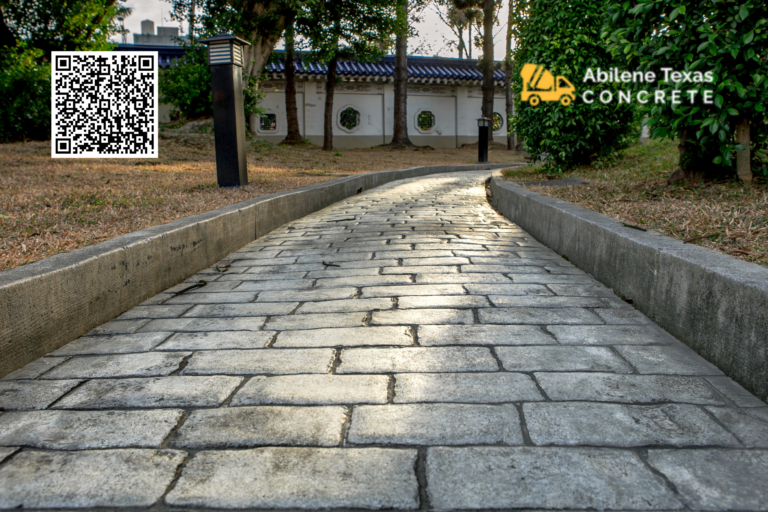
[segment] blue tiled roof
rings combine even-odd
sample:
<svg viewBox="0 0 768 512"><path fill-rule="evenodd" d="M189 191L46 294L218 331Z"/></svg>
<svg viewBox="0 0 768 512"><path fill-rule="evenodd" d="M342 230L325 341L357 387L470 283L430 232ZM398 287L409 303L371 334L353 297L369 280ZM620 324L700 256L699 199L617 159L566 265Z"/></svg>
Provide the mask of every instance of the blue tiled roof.
<svg viewBox="0 0 768 512"><path fill-rule="evenodd" d="M482 81L482 73L475 60L410 56L408 60L408 78ZM366 63L351 61L338 62L337 74L344 76L365 76L388 77L394 76L394 56L387 56L381 61L373 63ZM296 73L307 75L324 75L327 71L327 66L321 63L307 62L306 64L298 58L295 64ZM266 66L267 73L280 74L285 72L284 59L280 58L279 63L271 63ZM504 80L504 72L497 68L494 72L494 80L499 81Z"/></svg>
<svg viewBox="0 0 768 512"><path fill-rule="evenodd" d="M438 79L466 81L482 81L482 76L477 60L430 57L408 56L408 78L425 80ZM342 76L379 77L394 77L394 56L390 55L377 62L367 63L352 61L343 61L338 63L337 73ZM169 67L173 60L180 58L185 52L182 47L155 45L118 44L115 51L158 51L159 66L163 68ZM296 73L300 75L325 75L328 67L322 63L308 61L304 64L302 55L298 55L295 64ZM278 63L271 63L266 66L266 71L271 74L282 74L285 70L282 52L276 52L280 57ZM494 81L503 81L504 74L497 63L494 73Z"/></svg>

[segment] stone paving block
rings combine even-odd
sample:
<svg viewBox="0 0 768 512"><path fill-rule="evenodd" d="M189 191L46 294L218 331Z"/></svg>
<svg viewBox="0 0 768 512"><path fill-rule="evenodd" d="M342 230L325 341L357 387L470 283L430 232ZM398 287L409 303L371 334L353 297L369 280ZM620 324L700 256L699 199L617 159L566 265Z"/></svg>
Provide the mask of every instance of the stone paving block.
<svg viewBox="0 0 768 512"><path fill-rule="evenodd" d="M44 357L34 361L15 371L9 374L2 379L3 381L8 380L35 379L68 359L67 357Z"/></svg>
<svg viewBox="0 0 768 512"><path fill-rule="evenodd" d="M554 295L545 286L536 284L511 284L466 284L465 286L470 294L481 295L527 295L550 296Z"/></svg>
<svg viewBox="0 0 768 512"><path fill-rule="evenodd" d="M510 271L509 276L513 282L520 283L555 284L576 284L589 285L597 283L595 279L585 274L579 275L571 275L553 274L545 273L546 271L542 268L542 273L521 272L517 270ZM521 267L524 268L540 268L538 267Z"/></svg>
<svg viewBox="0 0 768 512"><path fill-rule="evenodd" d="M518 412L514 405L419 404L404 404L379 406L369 405L358 406L353 409L347 441L352 444L443 445L468 444L522 444L523 440Z"/></svg>
<svg viewBox="0 0 768 512"><path fill-rule="evenodd" d="M281 265L286 265L298 262L295 257L273 257L275 258L263 259L241 259L232 261L232 266L235 267L241 266L250 267L264 266Z"/></svg>
<svg viewBox="0 0 768 512"><path fill-rule="evenodd" d="M634 325L652 324L651 320L641 313L633 308L628 306L629 307L615 308L599 308L592 310L607 324L625 324Z"/></svg>
<svg viewBox="0 0 768 512"><path fill-rule="evenodd" d="M602 285L597 284L593 285L554 284L548 286L555 294L563 296L597 297L609 297L614 298L616 297L612 290Z"/></svg>
<svg viewBox="0 0 768 512"><path fill-rule="evenodd" d="M171 442L174 447L193 449L243 447L267 445L335 446L340 443L342 427L345 420L345 408L340 406L297 407L271 406L260 407L235 407L219 409L200 409L192 411Z"/></svg>
<svg viewBox="0 0 768 512"><path fill-rule="evenodd" d="M300 290L270 291L260 292L258 302L282 302L287 301L291 302L296 301L302 302L307 301L335 300L340 299L350 299L354 297L358 291L355 287L347 287Z"/></svg>
<svg viewBox="0 0 768 512"><path fill-rule="evenodd" d="M376 311L372 313L371 325L434 324L470 324L474 323L472 311L456 309L400 309L391 311Z"/></svg>
<svg viewBox="0 0 768 512"><path fill-rule="evenodd" d="M206 375L219 374L242 375L272 374L328 373L335 354L332 349L303 349L299 350L281 349L238 350L206 351L195 353L186 366L182 371L182 375Z"/></svg>
<svg viewBox="0 0 768 512"><path fill-rule="evenodd" d="M22 381L4 380L0 382L0 410L10 411L15 410L45 409L81 382L80 380L41 381L27 380Z"/></svg>
<svg viewBox="0 0 768 512"><path fill-rule="evenodd" d="M538 401L544 399L530 376L516 373L496 372L492 373L476 373L466 374L462 373L442 374L396 374L394 403L443 402L478 403L495 403L529 401Z"/></svg>
<svg viewBox="0 0 768 512"><path fill-rule="evenodd" d="M585 308L604 307L608 304L601 298L578 297L543 296L527 295L490 295L489 298L495 307L530 307L553 308Z"/></svg>
<svg viewBox="0 0 768 512"><path fill-rule="evenodd" d="M398 259L377 259L375 260L349 261L337 262L341 269L350 269L373 268L377 268L385 266L398 266ZM337 267L324 267L327 270Z"/></svg>
<svg viewBox="0 0 768 512"><path fill-rule="evenodd" d="M354 268L340 269L333 267L327 268L329 269L311 272L307 274L307 279L317 279L339 277L362 276L370 276L379 275L379 267L361 268Z"/></svg>
<svg viewBox="0 0 768 512"><path fill-rule="evenodd" d="M663 402L677 402L708 405L726 405L724 398L700 377L669 375L623 375L608 373L535 373L536 378L542 388L551 399L557 401L590 401L647 404Z"/></svg>
<svg viewBox="0 0 768 512"><path fill-rule="evenodd" d="M243 272L243 279L247 279L249 274L262 274L269 277L267 279L278 279L274 274L279 273L290 273L294 274L300 272L305 272L322 270L326 267L321 263L301 263L303 264L283 265L258 266L249 268Z"/></svg>
<svg viewBox="0 0 768 512"><path fill-rule="evenodd" d="M276 280L287 281L300 280L306 277L309 271L289 271L269 273L264 272L256 273L241 273L229 274L228 270L227 273L218 277L217 281L234 281L245 282L272 281Z"/></svg>
<svg viewBox="0 0 768 512"><path fill-rule="evenodd" d="M391 267L384 267L381 274L408 274L427 273L438 274L442 273L449 274L453 274L458 273L458 266L440 265L426 265L422 266L413 266Z"/></svg>
<svg viewBox="0 0 768 512"><path fill-rule="evenodd" d="M320 263L325 260L328 263L337 263L345 261L353 261L370 260L373 256L373 252L367 252L365 253L327 253L324 255L308 255L299 257L297 263Z"/></svg>
<svg viewBox="0 0 768 512"><path fill-rule="evenodd" d="M120 315L117 319L122 320L145 318L149 319L168 318L176 318L180 316L185 312L190 309L191 306L187 305L158 305L156 306L136 307L131 309Z"/></svg>
<svg viewBox="0 0 768 512"><path fill-rule="evenodd" d="M191 294L220 292L227 293L237 286L240 283L229 281L215 281L211 278L207 278L205 286L188 290L183 294ZM181 283L166 290L165 293L171 293L176 294L194 285L198 285L201 278L195 279L190 278Z"/></svg>
<svg viewBox="0 0 768 512"><path fill-rule="evenodd" d="M493 325L469 325L465 326L457 325L421 325L418 329L419 344L425 346L446 345L538 345L555 344L555 340L549 335L543 332L539 327L515 325L511 326Z"/></svg>
<svg viewBox="0 0 768 512"><path fill-rule="evenodd" d="M144 408L200 407L217 407L230 396L243 379L239 377L219 376L205 377L176 376L150 378L108 379L90 380L56 404L55 409L103 409Z"/></svg>
<svg viewBox="0 0 768 512"><path fill-rule="evenodd" d="M349 299L314 302L308 302L303 304L296 310L295 314L318 313L336 313L381 310L393 309L394 304L393 299L389 298L376 298L372 299Z"/></svg>
<svg viewBox="0 0 768 512"><path fill-rule="evenodd" d="M287 290L298 290L311 288L312 284L312 280L297 280L284 280L262 281L244 281L234 290L238 292L247 291Z"/></svg>
<svg viewBox="0 0 768 512"><path fill-rule="evenodd" d="M79 379L104 378L167 376L178 369L183 359L188 356L190 352L150 352L148 353L104 355L100 356L73 357L42 376L43 379Z"/></svg>
<svg viewBox="0 0 768 512"><path fill-rule="evenodd" d="M265 302L261 303L237 304L202 305L194 306L182 316L185 317L217 317L221 318L244 317L253 317L255 318L266 315L282 315L291 313L298 306L298 302L276 302L272 303Z"/></svg>
<svg viewBox="0 0 768 512"><path fill-rule="evenodd" d="M169 351L184 350L188 351L199 350L244 349L254 349L265 348L275 333L268 332L246 331L222 331L216 332L176 333L164 343L156 348L157 351Z"/></svg>
<svg viewBox="0 0 768 512"><path fill-rule="evenodd" d="M501 274L416 274L415 279L417 284L477 284L488 283L511 284L511 280Z"/></svg>
<svg viewBox="0 0 768 512"><path fill-rule="evenodd" d="M263 448L250 450L230 451L207 451L195 455L182 471L179 481L165 499L172 506L193 506L223 508L264 508L318 509L343 507L374 509L417 509L419 505L418 483L414 469L417 454L416 450L369 448L329 448Z"/></svg>
<svg viewBox="0 0 768 512"><path fill-rule="evenodd" d="M329 375L292 375L290 376L254 377L247 382L232 399L230 406L257 405L302 405L375 404L385 404L387 400L389 377L381 375L349 375L345 376Z"/></svg>
<svg viewBox="0 0 768 512"><path fill-rule="evenodd" d="M721 446L736 447L740 446L737 440L698 406L687 404L669 404L648 406L599 403L566 402L562 403L526 403L522 407L531 441L537 445L549 445L572 446L580 445L625 447L642 446Z"/></svg>
<svg viewBox="0 0 768 512"><path fill-rule="evenodd" d="M520 307L516 308L487 308L478 310L480 323L513 324L602 324L602 320L587 309L579 308L531 308Z"/></svg>
<svg viewBox="0 0 768 512"><path fill-rule="evenodd" d="M721 376L714 376L706 377L706 380L711 383L714 387L732 401L737 407L765 407L765 403L732 380L728 377L723 375Z"/></svg>
<svg viewBox="0 0 768 512"><path fill-rule="evenodd" d="M675 486L682 499L694 510L765 510L768 499L768 452L760 450L742 450L708 449L706 450L648 450L648 460L651 465L666 476Z"/></svg>
<svg viewBox="0 0 768 512"><path fill-rule="evenodd" d="M578 345L637 345L668 344L676 340L659 329L641 326L615 326L611 325L599 326L583 326L547 325L547 330L553 333L561 344Z"/></svg>
<svg viewBox="0 0 768 512"><path fill-rule="evenodd" d="M256 296L257 292L233 292L209 293L187 293L169 298L164 304L210 304L233 303L248 303L253 301Z"/></svg>
<svg viewBox="0 0 768 512"><path fill-rule="evenodd" d="M382 373L405 372L427 373L436 372L453 372L498 371L498 365L488 349L483 347L402 347L400 348L361 348L343 349L341 356L341 363L336 372L340 374L351 373Z"/></svg>
<svg viewBox="0 0 768 512"><path fill-rule="evenodd" d="M711 413L732 433L737 437L745 447L754 448L768 448L768 420L763 420L754 417L738 408L722 407L710 407L705 408Z"/></svg>
<svg viewBox="0 0 768 512"><path fill-rule="evenodd" d="M461 285L455 284L429 285L414 284L406 286L380 286L366 287L362 289L362 298L383 297L394 297L414 295L422 296L425 295L460 295L465 294L465 290Z"/></svg>
<svg viewBox="0 0 768 512"><path fill-rule="evenodd" d="M632 368L628 365L610 349L605 347L542 346L496 347L496 352L504 367L509 371L572 371L586 371L624 373L632 373Z"/></svg>
<svg viewBox="0 0 768 512"><path fill-rule="evenodd" d="M375 275L373 276L358 276L331 278L317 280L316 288L331 288L355 286L361 287L364 286L373 286L391 284L406 284L412 282L411 277L407 275ZM393 268L402 268L400 267L390 267Z"/></svg>
<svg viewBox="0 0 768 512"><path fill-rule="evenodd" d="M24 451L0 469L0 508L48 509L106 507L150 507L160 499L175 477L177 469L187 457L185 453L172 450L123 449L119 450L98 450L79 452Z"/></svg>
<svg viewBox="0 0 768 512"><path fill-rule="evenodd" d="M549 273L554 274L565 274L580 275L584 273L583 271L574 266L568 264L566 265L561 264L557 266L546 266L544 267Z"/></svg>
<svg viewBox="0 0 768 512"><path fill-rule="evenodd" d="M354 313L341 313L309 314L271 317L264 327L265 330L294 330L324 328L339 327L350 327L363 326L367 313L363 312L356 312Z"/></svg>
<svg viewBox="0 0 768 512"><path fill-rule="evenodd" d="M491 305L485 297L479 296L460 295L456 296L409 296L398 298L398 308L401 310L406 309L429 308L464 308L491 307Z"/></svg>
<svg viewBox="0 0 768 512"><path fill-rule="evenodd" d="M218 331L258 331L263 325L267 318L266 317L241 317L219 318L199 318L187 317L175 319L165 319L153 320L143 327L140 332L164 331L179 332Z"/></svg>
<svg viewBox="0 0 768 512"><path fill-rule="evenodd" d="M403 266L408 267L420 267L417 273L435 273L425 269L428 267L431 267L436 265L443 266L464 265L470 263L469 259L457 257L441 257L437 258L431 257L429 258L402 258Z"/></svg>
<svg viewBox="0 0 768 512"><path fill-rule="evenodd" d="M616 350L641 374L667 374L690 375L722 375L722 372L713 365L702 358L688 347L679 342L668 346L638 346L622 345L616 346Z"/></svg>
<svg viewBox="0 0 768 512"><path fill-rule="evenodd" d="M11 412L0 415L0 446L28 446L38 448L61 450L77 450L128 447L158 447L176 426L181 418L183 411L178 410L124 411L73 411L48 410L38 411Z"/></svg>
<svg viewBox="0 0 768 512"><path fill-rule="evenodd" d="M147 323L150 320L144 319L117 320L117 319L106 323L89 331L85 336L92 336L116 334L129 334L134 332Z"/></svg>
<svg viewBox="0 0 768 512"><path fill-rule="evenodd" d="M142 333L117 335L85 336L67 344L52 353L56 356L68 356L82 354L111 354L141 352L146 352L152 350L170 336L172 332L153 332L151 333Z"/></svg>
<svg viewBox="0 0 768 512"><path fill-rule="evenodd" d="M376 251L374 259L378 260L383 259L392 259L407 258L411 259L416 258L439 258L454 257L453 251L447 250L404 250L398 247L399 250L392 250L388 251L384 250L380 251Z"/></svg>
<svg viewBox="0 0 768 512"><path fill-rule="evenodd" d="M398 345L414 345L413 338L409 328L404 326L391 327L387 326L379 326L375 327L361 327L318 329L295 331L284 331L279 333L273 347L326 347L349 346Z"/></svg>
<svg viewBox="0 0 768 512"><path fill-rule="evenodd" d="M519 283L546 283L548 275L543 267L535 266L515 266L487 264L480 264L474 260L472 265L461 265L461 273L513 273L517 276L527 273L538 275L541 274L543 277L537 280L520 280ZM513 277L513 282L518 282Z"/></svg>
<svg viewBox="0 0 768 512"><path fill-rule="evenodd" d="M438 510L459 509L536 509L647 510L678 510L684 507L662 479L645 466L636 453L624 450L592 448L476 447L457 448L437 447L428 449L426 466L427 490L431 505Z"/></svg>

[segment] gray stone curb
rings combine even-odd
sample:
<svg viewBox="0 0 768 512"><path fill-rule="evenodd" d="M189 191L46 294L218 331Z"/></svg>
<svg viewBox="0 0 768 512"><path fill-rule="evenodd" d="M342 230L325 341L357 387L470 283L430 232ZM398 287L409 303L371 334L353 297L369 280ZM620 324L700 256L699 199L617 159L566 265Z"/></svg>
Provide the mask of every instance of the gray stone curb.
<svg viewBox="0 0 768 512"><path fill-rule="evenodd" d="M531 235L612 289L616 294L633 300L634 306L664 329L689 346L732 378L764 401L768 400L768 269L705 248L675 240L652 231L644 232L623 226L620 221L568 203L532 192L503 179L491 178L492 206Z"/></svg>
<svg viewBox="0 0 768 512"><path fill-rule="evenodd" d="M234 251L284 224L312 213L355 194L397 180L448 172L498 169L510 165L492 164L422 167L364 174L257 198L132 233L68 253L60 254L22 267L0 272L0 378L75 339L156 294L181 282L198 271L215 263Z"/></svg>

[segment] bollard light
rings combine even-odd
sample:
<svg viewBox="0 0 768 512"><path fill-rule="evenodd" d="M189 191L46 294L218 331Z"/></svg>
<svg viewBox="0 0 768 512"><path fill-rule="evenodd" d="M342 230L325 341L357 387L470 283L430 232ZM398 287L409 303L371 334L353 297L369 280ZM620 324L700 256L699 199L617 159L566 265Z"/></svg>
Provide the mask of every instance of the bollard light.
<svg viewBox="0 0 768 512"><path fill-rule="evenodd" d="M488 153L489 131L491 120L488 118L482 117L477 119L479 136L478 145L478 163L488 163Z"/></svg>
<svg viewBox="0 0 768 512"><path fill-rule="evenodd" d="M208 46L208 60L211 72L212 82L213 108L217 180L219 187L234 187L248 184L245 134L245 124L242 71L243 65L243 47L250 44L246 41L229 34L223 34L199 41Z"/></svg>

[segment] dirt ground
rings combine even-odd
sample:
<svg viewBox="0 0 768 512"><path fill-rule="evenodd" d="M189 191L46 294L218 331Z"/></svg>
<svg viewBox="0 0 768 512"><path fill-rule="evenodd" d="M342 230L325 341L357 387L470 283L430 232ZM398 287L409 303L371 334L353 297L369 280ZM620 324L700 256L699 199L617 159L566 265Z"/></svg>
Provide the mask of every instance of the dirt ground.
<svg viewBox="0 0 768 512"><path fill-rule="evenodd" d="M477 163L477 147L447 150L418 149L412 150L394 150L379 148L325 152L316 146L276 147L259 140L249 140L248 159L249 186L238 189L220 190L216 187L214 146L211 134L197 133L164 135L162 131L158 159L51 159L49 142L0 144L0 270L14 268L58 253L70 251L134 231L260 196L302 187L355 174L428 165ZM523 162L522 155L499 148L490 150L489 159L492 163Z"/></svg>
<svg viewBox="0 0 768 512"><path fill-rule="evenodd" d="M581 167L565 174L560 178L581 177L588 181L591 186L528 186L529 190L561 199L643 228L652 229L672 237L709 248L768 267L768 185L765 178L759 178L749 187L734 179L716 182L680 183L668 185L666 179L677 164L677 147L672 141L654 141L626 149L619 160L608 165ZM504 172L508 179L518 182L547 180L540 166L518 168Z"/></svg>

